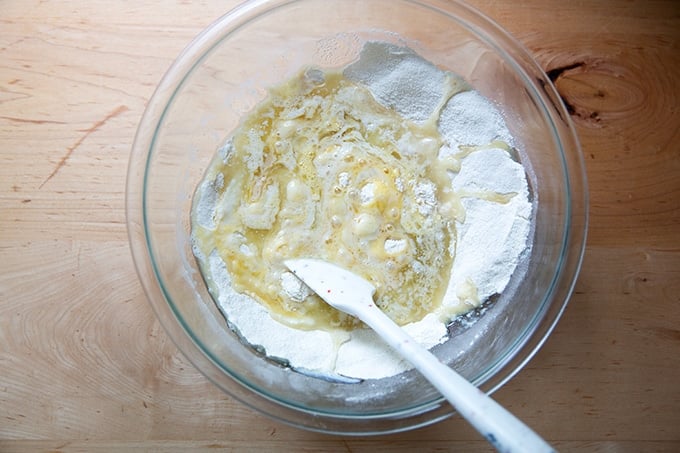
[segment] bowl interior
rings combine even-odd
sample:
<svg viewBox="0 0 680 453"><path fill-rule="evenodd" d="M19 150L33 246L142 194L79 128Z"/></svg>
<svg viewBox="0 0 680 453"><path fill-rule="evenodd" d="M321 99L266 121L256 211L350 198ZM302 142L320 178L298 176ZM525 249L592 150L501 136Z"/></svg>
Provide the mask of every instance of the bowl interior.
<svg viewBox="0 0 680 453"><path fill-rule="evenodd" d="M250 2L220 19L195 40L178 59L155 92L140 126L131 158L128 191L129 228L134 257L148 297L165 328L190 360L221 388L258 410L297 426L329 432L360 433L395 431L431 423L451 414L451 409L414 370L391 378L351 383L333 382L291 371L243 345L231 330L207 290L191 250L190 217L193 192L216 151L245 115L267 95L267 88L293 76L303 65L339 69L356 59L365 41L378 40L409 46L426 59L467 79L474 88L499 106L517 142L519 155L527 170L534 203L534 219L531 251L525 254L506 291L476 314L451 324L451 339L433 350L441 359L486 391L493 391L521 368L547 336L564 308L580 263L586 224L586 190L578 146L566 113L548 80L519 44L483 16L458 3L434 1L379 0L370 2L348 0L340 7L323 0Z"/></svg>

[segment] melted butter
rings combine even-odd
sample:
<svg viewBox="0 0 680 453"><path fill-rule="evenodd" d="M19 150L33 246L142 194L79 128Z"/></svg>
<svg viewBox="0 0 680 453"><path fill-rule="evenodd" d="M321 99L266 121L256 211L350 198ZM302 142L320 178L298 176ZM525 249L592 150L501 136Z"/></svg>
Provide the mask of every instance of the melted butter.
<svg viewBox="0 0 680 453"><path fill-rule="evenodd" d="M507 204L518 194L515 192L503 193L485 190L477 190L473 191L467 190L460 190L456 193L459 198L475 198L500 204Z"/></svg>
<svg viewBox="0 0 680 453"><path fill-rule="evenodd" d="M460 172L462 161L468 156L477 151L488 149L501 149L505 151L514 158L514 149L504 141L499 140L495 140L487 144L478 146L461 146L457 152L441 159L443 165L447 166L447 169L455 173Z"/></svg>
<svg viewBox="0 0 680 453"><path fill-rule="evenodd" d="M455 78L447 78L447 93L428 121L418 126L377 103L368 90L349 81L339 74L310 70L271 91L270 96L242 124L233 135L229 155L216 157L205 177L226 182L215 186L219 199L214 230L193 224L194 241L206 256L215 248L226 264L235 289L251 296L266 307L273 317L290 326L305 329L348 329L359 325L357 320L330 307L315 295L287 294L283 286L284 260L299 257L313 257L327 260L347 268L370 281L376 288L376 303L394 320L401 325L419 320L439 307L450 276L455 237L454 222L464 216L459 196L452 191L448 174L452 162L437 157L442 141L436 125L439 112L450 96L464 88ZM469 149L455 156L459 161Z"/></svg>

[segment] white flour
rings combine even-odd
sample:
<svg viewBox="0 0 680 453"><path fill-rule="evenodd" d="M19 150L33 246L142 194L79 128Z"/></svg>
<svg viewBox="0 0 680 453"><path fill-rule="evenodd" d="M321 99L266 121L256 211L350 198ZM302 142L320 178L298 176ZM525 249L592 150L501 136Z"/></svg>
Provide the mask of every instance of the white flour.
<svg viewBox="0 0 680 453"><path fill-rule="evenodd" d="M458 150L458 146L485 144L490 143L495 140L501 140L512 146L513 141L500 112L496 110L492 103L475 91L466 91L452 97L443 110L439 119L440 131L448 141L448 147L453 150Z"/></svg>
<svg viewBox="0 0 680 453"><path fill-rule="evenodd" d="M410 49L380 42L370 42L365 44L359 60L345 69L344 73L348 78L361 83L368 87L378 101L385 106L394 110L403 116L416 122L422 122L430 118L434 110L446 92L446 73L438 69L431 63L423 59Z"/></svg>
<svg viewBox="0 0 680 453"><path fill-rule="evenodd" d="M438 128L445 141L439 155L459 160L460 171L451 174L452 186L461 199L465 214L464 221L457 222L457 237L451 277L440 310L404 327L423 347L430 348L447 340L446 322L454 315L477 306L493 295L503 291L515 269L521 254L526 249L532 211L524 169L497 140L512 146L512 138L499 111L490 102L473 90L454 95L442 108L442 100L446 101L450 76L408 49L385 43L367 43L359 60L344 71L346 77L366 85L379 102L414 121L423 123L439 113ZM269 357L280 359L294 368L322 374L366 379L388 377L407 370L411 367L388 348L375 333L367 329L357 329L349 333L294 329L276 321L263 306L232 289L226 266L216 252L208 257L210 274L207 278L222 310L230 322L247 342L266 351ZM203 182L199 206L196 210L198 222L207 227L214 224L215 206L215 185L225 181ZM431 212L437 202L435 186L424 183L415 188L418 210L424 214ZM280 278L284 290L294 301L303 301L310 291L291 274L287 273ZM386 250L397 252L406 245L400 241L385 243ZM368 201L373 195L373 187L365 187L360 196ZM483 146L484 149L468 152L459 146Z"/></svg>

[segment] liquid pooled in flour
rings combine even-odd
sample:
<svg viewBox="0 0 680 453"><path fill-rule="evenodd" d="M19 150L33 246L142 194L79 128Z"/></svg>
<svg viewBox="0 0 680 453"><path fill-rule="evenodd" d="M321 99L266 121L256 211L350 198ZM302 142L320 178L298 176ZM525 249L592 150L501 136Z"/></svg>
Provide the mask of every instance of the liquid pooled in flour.
<svg viewBox="0 0 680 453"><path fill-rule="evenodd" d="M217 252L226 265L233 287L264 305L275 320L299 329L351 329L359 325L359 321L326 305L283 266L284 259L311 257L326 260L351 270L376 286L376 302L390 318L402 325L417 321L438 308L449 280L455 248L455 221L464 215L447 171L457 163L437 156L443 143L436 122L439 112L434 112L432 120L417 124L380 105L368 90L338 74L310 68L277 88L244 120L209 167L204 180L212 190L198 190L194 204L192 235L199 258ZM463 88L456 78L450 78L446 99Z"/></svg>

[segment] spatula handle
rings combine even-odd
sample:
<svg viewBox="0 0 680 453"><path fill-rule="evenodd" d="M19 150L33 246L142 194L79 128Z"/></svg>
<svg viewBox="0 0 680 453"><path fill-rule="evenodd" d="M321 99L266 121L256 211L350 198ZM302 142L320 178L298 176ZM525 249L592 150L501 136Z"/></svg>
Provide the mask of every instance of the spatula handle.
<svg viewBox="0 0 680 453"><path fill-rule="evenodd" d="M386 342L406 359L430 381L454 407L458 413L472 424L499 452L551 452L555 450L544 440L520 420L471 383L441 362L431 353L419 344L380 310L372 300L361 304L363 313L355 314L378 333Z"/></svg>

